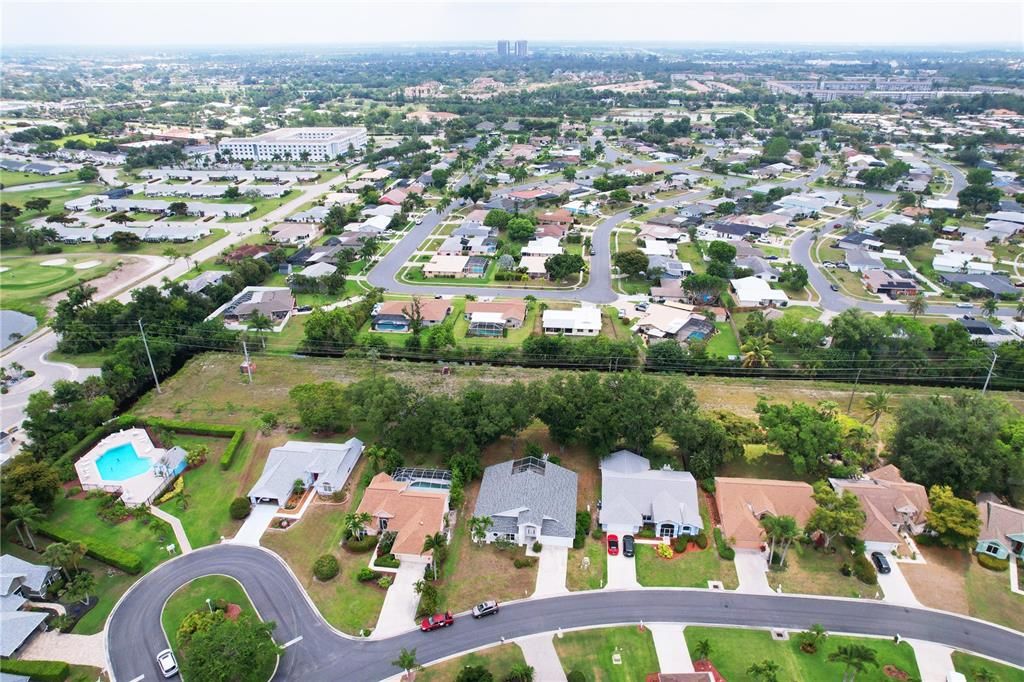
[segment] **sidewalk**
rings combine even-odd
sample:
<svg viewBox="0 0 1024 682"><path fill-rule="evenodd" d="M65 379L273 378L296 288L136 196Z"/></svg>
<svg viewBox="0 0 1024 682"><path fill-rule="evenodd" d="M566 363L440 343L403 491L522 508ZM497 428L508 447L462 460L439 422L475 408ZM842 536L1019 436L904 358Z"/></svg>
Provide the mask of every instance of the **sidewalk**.
<svg viewBox="0 0 1024 682"><path fill-rule="evenodd" d="M554 646L552 633L545 633L515 640L522 650L526 663L534 668L534 679L543 682L566 682L566 676Z"/></svg>
<svg viewBox="0 0 1024 682"><path fill-rule="evenodd" d="M152 514L170 525L175 535L177 542L180 554L187 554L193 550L181 522L178 518L164 511L156 506L151 505L149 509Z"/></svg>
<svg viewBox="0 0 1024 682"><path fill-rule="evenodd" d="M948 672L954 670L952 659L953 649L942 645L920 640L907 639L906 641L912 646L920 670L920 680L945 680Z"/></svg>
<svg viewBox="0 0 1024 682"><path fill-rule="evenodd" d="M646 625L652 634L658 658L660 671L664 674L694 672L693 666L683 632L684 626L678 623L652 623Z"/></svg>

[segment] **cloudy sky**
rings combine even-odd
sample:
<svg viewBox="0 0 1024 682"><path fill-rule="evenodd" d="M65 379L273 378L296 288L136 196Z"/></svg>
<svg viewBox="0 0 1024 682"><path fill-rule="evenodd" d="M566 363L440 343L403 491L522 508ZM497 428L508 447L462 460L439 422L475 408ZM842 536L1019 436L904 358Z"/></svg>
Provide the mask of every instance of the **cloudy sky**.
<svg viewBox="0 0 1024 682"><path fill-rule="evenodd" d="M453 2L423 0L414 3L379 0L368 2L311 1L179 0L87 1L2 0L2 45L112 46L185 45L207 46L402 43L490 41L502 38L541 41L648 41L652 42L860 46L903 45L1012 47L1024 50L1024 3L1019 0L964 0L957 2L922 0L743 0L638 2L597 0L504 2L488 0Z"/></svg>

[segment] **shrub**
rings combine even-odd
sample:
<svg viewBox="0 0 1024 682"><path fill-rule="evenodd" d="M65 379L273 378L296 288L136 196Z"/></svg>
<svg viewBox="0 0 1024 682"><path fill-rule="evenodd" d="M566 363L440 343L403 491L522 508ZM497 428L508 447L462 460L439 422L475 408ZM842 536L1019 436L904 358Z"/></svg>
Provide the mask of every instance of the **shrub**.
<svg viewBox="0 0 1024 682"><path fill-rule="evenodd" d="M536 558L532 557L525 557L523 558L516 558L513 563L516 569L528 568L534 566L537 562Z"/></svg>
<svg viewBox="0 0 1024 682"><path fill-rule="evenodd" d="M689 541L688 536L679 536L674 539L673 546L674 551L678 553L684 553L688 547Z"/></svg>
<svg viewBox="0 0 1024 682"><path fill-rule="evenodd" d="M585 542L586 534L581 535L577 533L573 540L573 549L581 549L585 546Z"/></svg>
<svg viewBox="0 0 1024 682"><path fill-rule="evenodd" d="M730 561L734 560L735 556L735 550L727 544L723 536L720 528L715 528L713 533L717 551L720 557L725 560Z"/></svg>
<svg viewBox="0 0 1024 682"><path fill-rule="evenodd" d="M229 512L232 519L239 520L245 519L251 512L251 501L246 497L241 496L236 498L230 503Z"/></svg>
<svg viewBox="0 0 1024 682"><path fill-rule="evenodd" d="M235 454L243 439L244 435L244 430L239 429L233 435L220 459L219 465L222 470L226 470L230 468Z"/></svg>
<svg viewBox="0 0 1024 682"><path fill-rule="evenodd" d="M318 557L315 561L313 567L314 576L321 581L327 581L332 579L337 576L340 570L339 564L336 557L330 554L325 554ZM362 569L368 571L370 569ZM371 575L372 578L372 571L370 571Z"/></svg>
<svg viewBox="0 0 1024 682"><path fill-rule="evenodd" d="M542 545L539 541L535 541L532 546L532 551L535 553L540 553L542 550Z"/></svg>
<svg viewBox="0 0 1024 682"><path fill-rule="evenodd" d="M708 477L710 478L705 478L700 481L701 488L709 493L714 494L716 490L715 479Z"/></svg>
<svg viewBox="0 0 1024 682"><path fill-rule="evenodd" d="M656 538L655 532L653 528L644 528L637 532L635 537L650 539Z"/></svg>
<svg viewBox="0 0 1024 682"><path fill-rule="evenodd" d="M382 576L377 582L378 586L383 589L388 589L393 583L393 578L390 576Z"/></svg>
<svg viewBox="0 0 1024 682"><path fill-rule="evenodd" d="M845 562L841 565L840 570L841 574L847 577L852 576L853 572L853 567L847 562Z"/></svg>
<svg viewBox="0 0 1024 682"><path fill-rule="evenodd" d="M378 555L386 555L390 554L397 535L394 531L385 531L379 535L379 541L377 547L377 551Z"/></svg>
<svg viewBox="0 0 1024 682"><path fill-rule="evenodd" d="M377 536L366 535L362 538L358 539L354 538L350 538L345 541L345 546L349 551L359 553L367 552L373 549L377 543Z"/></svg>
<svg viewBox="0 0 1024 682"><path fill-rule="evenodd" d="M58 661L33 661L6 659L0 661L0 672L9 673L13 675L22 675L30 677L35 682L62 682L70 676L70 666L66 662Z"/></svg>
<svg viewBox="0 0 1024 682"><path fill-rule="evenodd" d="M65 490L65 497L70 498L75 496L81 493L81 488L77 486L71 486Z"/></svg>
<svg viewBox="0 0 1024 682"><path fill-rule="evenodd" d="M987 554L978 554L977 557L979 564L984 568L995 571L1006 571L1009 567L1009 559L999 559Z"/></svg>
<svg viewBox="0 0 1024 682"><path fill-rule="evenodd" d="M363 567L357 573L356 577L359 582L367 582L373 580L377 578L377 574L373 570L368 567Z"/></svg>
<svg viewBox="0 0 1024 682"><path fill-rule="evenodd" d="M872 562L863 554L855 554L853 564L853 573L856 578L867 585L877 585L877 572Z"/></svg>
<svg viewBox="0 0 1024 682"><path fill-rule="evenodd" d="M572 670L566 675L567 682L588 682L585 674L578 670Z"/></svg>
<svg viewBox="0 0 1024 682"><path fill-rule="evenodd" d="M595 540L601 541L604 538L604 532L598 525L591 533L591 537Z"/></svg>
<svg viewBox="0 0 1024 682"><path fill-rule="evenodd" d="M656 545L655 550L656 554L660 557L665 559L669 559L673 558L674 553L672 547L663 543Z"/></svg>
<svg viewBox="0 0 1024 682"><path fill-rule="evenodd" d="M694 537L695 544L701 549L706 549L708 545L708 539L706 534L703 530Z"/></svg>
<svg viewBox="0 0 1024 682"><path fill-rule="evenodd" d="M375 564L381 567L388 568L398 568L401 564L393 555L389 554L376 558Z"/></svg>
<svg viewBox="0 0 1024 682"><path fill-rule="evenodd" d="M172 489L161 496L157 500L158 505L162 504L172 499L176 496L181 493L184 487L184 476L178 476L173 485Z"/></svg>
<svg viewBox="0 0 1024 682"><path fill-rule="evenodd" d="M586 511L578 511L576 514L576 535L586 536L590 531L590 527L592 522L592 518L590 513Z"/></svg>
<svg viewBox="0 0 1024 682"><path fill-rule="evenodd" d="M141 558L132 552L98 539L73 532L48 522L42 522L37 525L37 531L59 542L82 542L86 547L88 556L134 575L142 572L143 564Z"/></svg>

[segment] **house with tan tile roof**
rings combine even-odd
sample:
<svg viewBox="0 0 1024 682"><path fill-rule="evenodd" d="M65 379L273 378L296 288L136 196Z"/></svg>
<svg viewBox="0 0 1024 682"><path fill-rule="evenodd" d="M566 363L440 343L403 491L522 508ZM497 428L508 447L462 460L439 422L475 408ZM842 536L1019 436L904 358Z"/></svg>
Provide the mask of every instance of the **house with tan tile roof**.
<svg viewBox="0 0 1024 682"><path fill-rule="evenodd" d="M1024 510L991 501L985 501L977 504L982 526L975 552L981 554L987 554L999 559L1008 559L1014 557L1024 560Z"/></svg>
<svg viewBox="0 0 1024 682"><path fill-rule="evenodd" d="M375 475L367 487L356 513L369 513L373 520L365 531L370 535L377 535L385 531L397 533L391 553L400 561L422 561L432 556L432 551L422 552L425 537L444 531L449 501L448 489L413 487L416 481L396 481L385 472Z"/></svg>
<svg viewBox="0 0 1024 682"><path fill-rule="evenodd" d="M877 471L881 475L876 478L876 472L870 472L862 479L828 479L831 486L840 494L846 490L857 496L867 517L861 537L865 542L883 544L894 548L902 542L900 532L905 531L913 535L921 533L924 529L926 521L925 514L930 508L926 489L922 485L905 481L896 466L888 465Z"/></svg>
<svg viewBox="0 0 1024 682"><path fill-rule="evenodd" d="M794 517L800 526L804 526L816 507L811 486L805 482L793 481L722 477L717 477L715 481L716 487L716 502L722 523L723 536L737 549L760 549L765 541L760 521L766 515Z"/></svg>

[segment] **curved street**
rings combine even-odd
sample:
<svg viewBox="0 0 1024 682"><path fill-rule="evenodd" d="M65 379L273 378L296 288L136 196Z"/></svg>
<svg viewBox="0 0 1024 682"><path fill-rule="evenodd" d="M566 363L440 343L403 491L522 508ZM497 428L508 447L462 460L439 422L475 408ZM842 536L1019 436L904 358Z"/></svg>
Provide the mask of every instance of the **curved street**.
<svg viewBox="0 0 1024 682"><path fill-rule="evenodd" d="M780 595L759 595L687 589L603 590L506 604L498 616L471 622L462 616L452 628L430 633L414 631L383 640L367 640L345 636L331 628L309 601L301 586L281 559L263 548L224 544L204 548L166 562L139 580L116 606L107 623L106 642L113 680L160 679L154 655L168 645L159 620L163 605L175 589L200 576L214 574L232 576L241 582L262 618L278 623L273 637L280 643L291 643L282 657L274 680L381 680L400 672L390 663L402 648L415 648L421 664L508 639L561 629L640 622L673 622L803 629L816 622L832 632L912 638L935 642L1024 666L1024 635L1009 629L949 613L862 600Z"/></svg>

